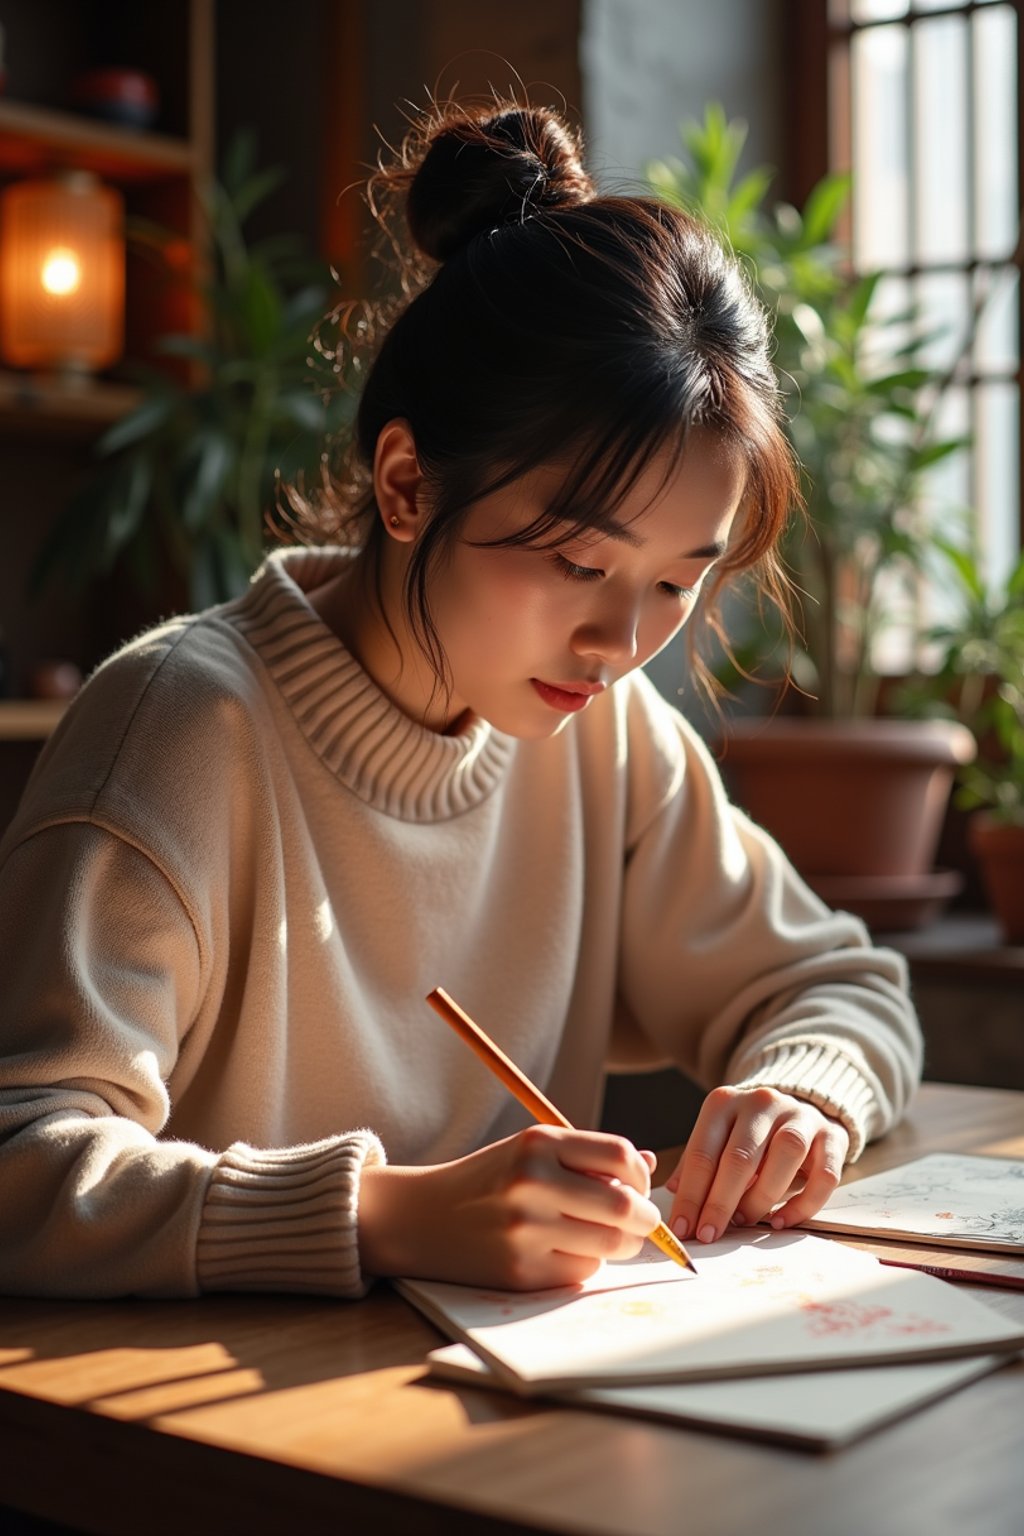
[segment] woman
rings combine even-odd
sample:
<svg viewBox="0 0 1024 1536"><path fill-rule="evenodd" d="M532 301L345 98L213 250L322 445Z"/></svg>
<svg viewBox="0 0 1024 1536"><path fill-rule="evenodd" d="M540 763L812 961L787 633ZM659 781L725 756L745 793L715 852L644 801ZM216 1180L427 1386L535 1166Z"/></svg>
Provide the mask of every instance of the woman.
<svg viewBox="0 0 1024 1536"><path fill-rule="evenodd" d="M374 1275L411 1274L514 1287L568 1284L637 1249L658 1218L648 1198L653 1157L618 1136L536 1127L422 1002L435 983L446 986L577 1125L594 1124L607 1066L674 1061L710 1090L672 1183L678 1235L708 1242L731 1221L792 1224L814 1214L862 1146L900 1116L920 1070L920 1040L898 956L872 948L860 923L822 907L769 838L729 804L702 743L638 670L737 574L753 568L770 594L780 586L773 550L796 495L761 311L732 261L688 215L647 199L594 195L573 137L553 112L511 105L480 112L452 108L420 124L373 190L402 198L422 273L380 347L359 402L356 469L332 500L341 539L271 556L240 600L144 634L97 671L45 750L0 852L0 1285L10 1291L97 1296L253 1288L361 1295Z"/></svg>

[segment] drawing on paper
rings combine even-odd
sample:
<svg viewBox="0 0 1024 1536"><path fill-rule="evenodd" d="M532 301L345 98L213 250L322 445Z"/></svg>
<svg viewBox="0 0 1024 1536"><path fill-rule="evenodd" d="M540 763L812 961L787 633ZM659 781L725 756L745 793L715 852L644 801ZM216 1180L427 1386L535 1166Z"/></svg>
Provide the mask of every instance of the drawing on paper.
<svg viewBox="0 0 1024 1536"><path fill-rule="evenodd" d="M807 1226L831 1230L844 1230L922 1238L982 1247L996 1244L1011 1251L1024 1247L1024 1161L962 1154L933 1154L896 1169L843 1186Z"/></svg>

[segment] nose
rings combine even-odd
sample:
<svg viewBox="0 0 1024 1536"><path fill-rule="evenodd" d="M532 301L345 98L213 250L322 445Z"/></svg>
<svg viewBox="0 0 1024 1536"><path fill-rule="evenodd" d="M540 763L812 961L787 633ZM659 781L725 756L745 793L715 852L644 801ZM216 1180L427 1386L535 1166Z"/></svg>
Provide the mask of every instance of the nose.
<svg viewBox="0 0 1024 1536"><path fill-rule="evenodd" d="M639 603L626 597L616 600L604 592L594 610L577 628L573 636L572 649L580 657L595 656L610 664L621 666L634 662L638 654Z"/></svg>

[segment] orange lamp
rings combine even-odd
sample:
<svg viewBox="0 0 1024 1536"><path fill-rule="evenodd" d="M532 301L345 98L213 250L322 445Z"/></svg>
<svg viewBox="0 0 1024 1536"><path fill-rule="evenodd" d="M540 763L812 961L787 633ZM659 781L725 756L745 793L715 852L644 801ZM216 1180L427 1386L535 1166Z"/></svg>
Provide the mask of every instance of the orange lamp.
<svg viewBox="0 0 1024 1536"><path fill-rule="evenodd" d="M26 368L86 373L108 366L122 354L124 322L124 268L123 202L119 194L87 172L74 171L47 179L11 183L0 196L0 352L9 364Z"/></svg>

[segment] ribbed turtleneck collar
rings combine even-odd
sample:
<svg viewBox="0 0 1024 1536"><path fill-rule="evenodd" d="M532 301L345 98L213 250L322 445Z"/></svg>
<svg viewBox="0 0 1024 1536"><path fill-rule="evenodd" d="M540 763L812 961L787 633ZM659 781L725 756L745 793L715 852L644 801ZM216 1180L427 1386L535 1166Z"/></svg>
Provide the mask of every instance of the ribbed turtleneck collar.
<svg viewBox="0 0 1024 1536"><path fill-rule="evenodd" d="M315 611L305 595L335 575L346 553L329 549L295 549L275 553L260 567L247 594L222 611L258 654L306 738L327 768L366 803L401 820L424 822L444 820L469 810L483 801L499 783L515 742L475 716L462 734L449 736L432 732L407 717L386 697Z"/></svg>

